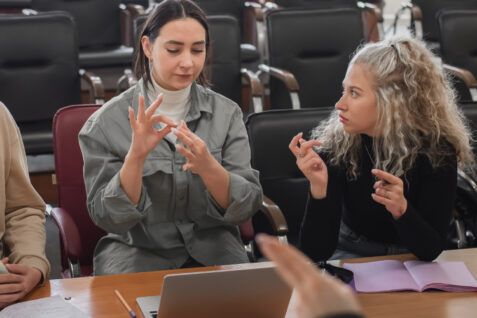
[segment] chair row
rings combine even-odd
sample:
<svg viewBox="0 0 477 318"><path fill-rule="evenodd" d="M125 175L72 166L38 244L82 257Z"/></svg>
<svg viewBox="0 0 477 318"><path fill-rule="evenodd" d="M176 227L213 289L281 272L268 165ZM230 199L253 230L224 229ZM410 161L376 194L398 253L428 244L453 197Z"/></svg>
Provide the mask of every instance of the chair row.
<svg viewBox="0 0 477 318"><path fill-rule="evenodd" d="M0 99L7 104L21 129L27 154L52 153L51 121L54 113L61 105L81 103L80 88L80 79L85 78L90 85L90 102L103 103L104 91L97 76L80 69L75 28L73 18L65 12L49 12L32 16L12 15L0 15L0 37L4 48L0 54L1 61L0 78L5 84L0 87ZM341 8L325 10L283 10L270 13L267 18L271 66L261 65L261 70L272 75L268 84L271 108L300 108L331 106L338 100L341 93L341 81L344 76L350 55L364 39L359 14L355 9ZM212 40L214 48L211 70L212 88L244 106L241 81L250 85L253 104L251 112L263 110L263 90L257 74L242 67L240 55L240 34L238 22L234 18L226 16L210 17ZM466 67L477 73L475 62L468 53L475 51L476 41L472 40L472 28L477 22L477 11L449 12L441 16L443 28L449 31L442 36L443 50L451 64ZM476 95L477 82L468 71L467 76L467 88L461 89L461 94ZM300 40L297 34L304 34L314 29L313 36L306 41ZM447 70L462 77L462 70L446 66ZM23 92L23 87L27 82L29 89L28 95ZM136 23L141 23L147 16L139 16ZM129 80L128 86L135 83ZM332 35L330 29L336 30ZM10 34L18 34L11 38Z"/></svg>
<svg viewBox="0 0 477 318"><path fill-rule="evenodd" d="M52 153L51 121L55 112L61 105L81 103L80 78L86 78L91 85L91 95L90 102L102 103L104 99L104 90L99 83L99 78L90 72L80 71L82 55L79 51L79 36L75 31L75 18L65 12L44 12L29 16L12 14L0 15L0 36L4 49L0 54L1 65L0 72L0 80L7 84L0 86L0 99L8 105L22 132L27 154ZM324 105L329 105L339 97L341 79L344 75L349 56L363 38L360 15L356 10L347 8L328 10L285 10L274 12L268 15L271 53L271 59L273 67L282 67L295 72L299 84L302 88L299 98L306 107L317 106L312 104L312 100L324 100ZM250 85L256 110L262 109L262 93L261 86L256 74L241 67L240 48L240 34L238 22L231 17L211 17L212 40L215 47L212 68L212 88L242 105L241 85L242 77ZM287 98L288 94L281 92L280 84L271 79L272 104L281 107L287 107L288 102L278 102L282 98ZM296 34L308 33L310 29L317 30L312 41L296 41ZM288 86L293 77L285 72L270 68L272 76L285 74ZM335 32L332 38L327 30L340 26L345 21L345 26L341 28L340 39ZM29 93L25 94L22 89L26 83L29 88ZM295 84L293 94L297 95L299 85ZM293 43L294 51L290 50L288 43ZM324 79L317 81L319 75L326 75ZM329 91L333 91L331 97L324 97ZM286 65L287 60L292 60L290 66ZM294 21L303 21L295 26ZM280 29L291 30L280 33ZM331 74L333 81L325 74ZM279 54L286 54L283 59ZM323 40L319 37L322 32ZM355 25L358 31L354 32Z"/></svg>

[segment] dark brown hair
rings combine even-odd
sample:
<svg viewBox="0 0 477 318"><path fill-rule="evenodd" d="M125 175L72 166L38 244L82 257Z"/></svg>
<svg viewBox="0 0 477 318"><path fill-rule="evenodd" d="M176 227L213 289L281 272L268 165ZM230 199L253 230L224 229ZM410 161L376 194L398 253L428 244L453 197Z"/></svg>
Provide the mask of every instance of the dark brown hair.
<svg viewBox="0 0 477 318"><path fill-rule="evenodd" d="M153 11L149 15L143 26L138 38L135 56L134 69L135 74L138 79L144 77L144 84L147 88L149 82L152 86L152 79L149 66L149 60L145 54L140 40L144 36L148 36L150 42L153 43L159 35L161 28L170 21L186 18L191 18L196 20L204 27L206 35L206 60L204 66L209 64L210 42L209 25L205 14L199 6L192 1L188 0L165 0L155 7ZM204 67L197 79L198 83L205 86L209 84L205 73L206 67Z"/></svg>

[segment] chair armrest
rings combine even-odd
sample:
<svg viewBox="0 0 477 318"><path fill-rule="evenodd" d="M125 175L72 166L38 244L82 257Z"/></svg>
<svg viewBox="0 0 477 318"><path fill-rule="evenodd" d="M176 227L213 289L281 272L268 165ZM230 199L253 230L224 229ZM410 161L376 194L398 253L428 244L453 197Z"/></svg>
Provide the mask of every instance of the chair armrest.
<svg viewBox="0 0 477 318"><path fill-rule="evenodd" d="M78 228L74 221L65 209L61 208L54 208L51 212L51 216L56 223L59 229L60 236L63 253L62 254L71 262L77 262L82 254L82 246Z"/></svg>
<svg viewBox="0 0 477 318"><path fill-rule="evenodd" d="M443 64L443 69L447 72L464 82L464 83L469 90L473 102L477 101L477 80L471 72L465 69L454 66L447 64Z"/></svg>
<svg viewBox="0 0 477 318"><path fill-rule="evenodd" d="M120 11L121 31L122 44L129 47L135 47L134 39L134 33L133 23L136 17L141 14L144 14L146 11L144 7L140 5L136 4L119 4Z"/></svg>
<svg viewBox="0 0 477 318"><path fill-rule="evenodd" d="M358 8L359 8L364 11L368 12L374 16L376 17L376 21L379 22L383 22L383 16L382 12L380 8L374 4L367 2L358 1L357 4Z"/></svg>
<svg viewBox="0 0 477 318"><path fill-rule="evenodd" d="M251 88L251 92L252 96L257 97L262 97L263 93L263 90L262 85L257 75L253 72L252 71L245 68L241 68L240 72L241 72L243 80L244 78L248 85L249 84Z"/></svg>
<svg viewBox="0 0 477 318"><path fill-rule="evenodd" d="M131 69L125 69L122 76L118 79L117 84L117 92L118 94L124 91L133 86L137 83L137 79L135 75L133 73ZM124 89L122 88L125 87Z"/></svg>
<svg viewBox="0 0 477 318"><path fill-rule="evenodd" d="M293 74L285 70L276 67L272 67L264 64L259 64L258 66L259 70L282 81L286 86L289 92L293 110L294 109L301 109L300 102L298 93L299 91L299 86L297 81Z"/></svg>
<svg viewBox="0 0 477 318"><path fill-rule="evenodd" d="M244 9L245 13L243 14L251 14L254 18L255 20L260 21L264 21L264 16L263 7L260 3L246 1L245 3L244 1Z"/></svg>
<svg viewBox="0 0 477 318"><path fill-rule="evenodd" d="M250 86L251 90L253 110L253 112L263 112L263 88L259 78L255 73L245 68L241 68L242 79L246 81L246 83Z"/></svg>
<svg viewBox="0 0 477 318"><path fill-rule="evenodd" d="M443 64L443 69L447 72L462 80L469 89L472 88L477 88L477 81L476 79L471 72L465 69L454 66L447 64Z"/></svg>
<svg viewBox="0 0 477 318"><path fill-rule="evenodd" d="M421 8L417 5L416 4L412 4L411 9L410 7L411 11L412 18L416 21L422 21L423 16Z"/></svg>
<svg viewBox="0 0 477 318"><path fill-rule="evenodd" d="M275 77L284 82L289 91L294 92L298 92L299 90L299 86L297 81L293 74L285 70L275 67L270 66L263 64L261 64L258 66L261 71L266 73L274 77Z"/></svg>
<svg viewBox="0 0 477 318"><path fill-rule="evenodd" d="M284 216L281 210L272 200L265 196L264 197L260 211L266 215L271 224L274 231L277 236L285 236L288 232L288 226Z"/></svg>
<svg viewBox="0 0 477 318"><path fill-rule="evenodd" d="M358 8L361 10L364 27L365 38L367 42L375 42L380 41L384 37L383 22L383 15L381 9L377 6L371 3L359 1L357 3Z"/></svg>
<svg viewBox="0 0 477 318"><path fill-rule="evenodd" d="M90 102L92 104L103 104L105 96L104 89L101 78L97 76L90 72L85 71L84 69L80 69L79 74L83 80L84 79L87 83L89 88Z"/></svg>
<svg viewBox="0 0 477 318"><path fill-rule="evenodd" d="M405 1L401 3L401 8L396 15L396 18L394 23L396 29L397 20L399 17L400 13L406 10L410 10L410 27L411 33L413 33L415 37L419 39L423 39L422 21L422 17L423 17L421 8L417 5L409 1Z"/></svg>

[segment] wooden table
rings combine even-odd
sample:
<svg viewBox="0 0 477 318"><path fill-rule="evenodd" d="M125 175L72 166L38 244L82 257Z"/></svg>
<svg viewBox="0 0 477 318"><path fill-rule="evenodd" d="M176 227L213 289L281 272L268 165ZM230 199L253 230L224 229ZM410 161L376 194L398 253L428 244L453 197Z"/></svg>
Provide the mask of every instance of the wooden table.
<svg viewBox="0 0 477 318"><path fill-rule="evenodd" d="M175 270L116 275L67 279L50 280L43 286L30 293L24 300L28 300L57 295L68 298L70 302L84 312L89 314L93 317L129 317L128 313L114 294L114 290L118 289L139 317L143 317L135 300L138 297L156 295L160 293L163 277L167 274L174 273L263 266L268 266L263 263L258 263ZM477 317L477 293L418 292L402 292L398 293L357 294L367 318L379 317L431 317L435 318L444 317ZM477 278L477 248L469 249L445 251L439 256L438 261L464 261L473 275ZM407 260L416 258L409 254L392 256L365 258L346 260L346 262L362 262L389 259Z"/></svg>

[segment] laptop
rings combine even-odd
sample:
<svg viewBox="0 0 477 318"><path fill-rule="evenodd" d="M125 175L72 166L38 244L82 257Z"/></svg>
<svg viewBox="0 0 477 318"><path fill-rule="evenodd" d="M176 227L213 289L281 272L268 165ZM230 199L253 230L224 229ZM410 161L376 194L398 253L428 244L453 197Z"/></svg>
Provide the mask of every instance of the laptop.
<svg viewBox="0 0 477 318"><path fill-rule="evenodd" d="M245 268L188 273L173 274L165 275L161 296L139 297L137 302L145 318L225 318L252 318L256 317L265 318L277 318L284 317L286 312L291 295L291 290L275 271L274 264L265 267Z"/></svg>

